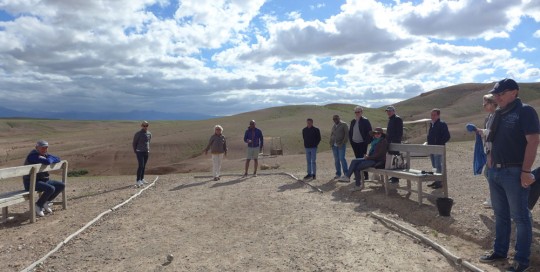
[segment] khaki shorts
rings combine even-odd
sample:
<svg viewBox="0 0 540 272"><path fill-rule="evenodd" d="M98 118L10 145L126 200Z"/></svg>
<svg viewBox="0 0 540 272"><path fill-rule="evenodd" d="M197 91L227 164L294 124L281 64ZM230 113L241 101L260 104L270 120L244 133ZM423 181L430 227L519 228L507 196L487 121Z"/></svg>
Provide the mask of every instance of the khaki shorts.
<svg viewBox="0 0 540 272"><path fill-rule="evenodd" d="M260 147L248 147L247 150L247 159L252 159L257 160L258 158Z"/></svg>

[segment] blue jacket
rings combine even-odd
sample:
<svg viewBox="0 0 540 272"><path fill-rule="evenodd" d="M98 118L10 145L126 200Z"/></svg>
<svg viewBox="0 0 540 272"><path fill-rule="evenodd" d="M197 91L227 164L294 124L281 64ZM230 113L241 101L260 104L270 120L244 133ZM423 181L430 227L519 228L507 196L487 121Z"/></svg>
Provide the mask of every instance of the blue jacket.
<svg viewBox="0 0 540 272"><path fill-rule="evenodd" d="M40 164L49 165L55 163L61 162L60 158L50 154L46 153L45 156L40 155L40 153L35 149L28 154L26 159L24 163L24 165L36 164ZM45 182L49 180L49 173L47 172L36 173L36 181L43 181ZM22 180L26 183L30 181L30 177L29 175L25 175Z"/></svg>
<svg viewBox="0 0 540 272"><path fill-rule="evenodd" d="M258 147L262 148L263 146L263 135L261 130L257 128L253 128L255 129L253 130L248 127L249 128L245 131L244 140L248 145L248 147ZM248 144L248 139L250 139L252 143L249 143Z"/></svg>
<svg viewBox="0 0 540 272"><path fill-rule="evenodd" d="M403 121L400 117L395 114L388 118L389 119L387 127L386 135L386 139L389 144L392 143L399 143L399 145L402 141L403 131Z"/></svg>

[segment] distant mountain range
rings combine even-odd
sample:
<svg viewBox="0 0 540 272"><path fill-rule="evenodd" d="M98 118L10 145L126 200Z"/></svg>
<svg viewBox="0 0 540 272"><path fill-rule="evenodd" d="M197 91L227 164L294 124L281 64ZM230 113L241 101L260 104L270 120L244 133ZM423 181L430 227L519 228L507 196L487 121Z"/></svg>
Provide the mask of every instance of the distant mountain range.
<svg viewBox="0 0 540 272"><path fill-rule="evenodd" d="M186 112L174 113L170 113L154 111L141 111L119 112L76 112L72 111L68 112L24 112L8 109L9 108L0 107L0 118L28 118L51 119L76 120L204 120L219 117L215 116L195 113Z"/></svg>

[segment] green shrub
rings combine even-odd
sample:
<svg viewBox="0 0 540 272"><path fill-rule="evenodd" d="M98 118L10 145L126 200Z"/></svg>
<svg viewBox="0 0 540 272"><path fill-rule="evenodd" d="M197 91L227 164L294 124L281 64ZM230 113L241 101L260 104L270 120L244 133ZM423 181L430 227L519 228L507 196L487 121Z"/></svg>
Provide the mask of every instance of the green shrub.
<svg viewBox="0 0 540 272"><path fill-rule="evenodd" d="M68 171L68 172L67 176L70 177L78 177L88 174L88 171L85 169L82 169L78 170L74 170Z"/></svg>

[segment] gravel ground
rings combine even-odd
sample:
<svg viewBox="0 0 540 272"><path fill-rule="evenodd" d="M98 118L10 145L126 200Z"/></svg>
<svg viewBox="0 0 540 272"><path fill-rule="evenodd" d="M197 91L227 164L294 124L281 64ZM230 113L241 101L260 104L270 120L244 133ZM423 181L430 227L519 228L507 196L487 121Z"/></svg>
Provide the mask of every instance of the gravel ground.
<svg viewBox="0 0 540 272"><path fill-rule="evenodd" d="M359 271L465 271L431 248L370 216L370 212L377 212L421 233L442 245L452 252L486 271L500 271L507 263L488 265L478 263L477 258L491 247L494 227L492 211L481 206L489 191L483 176L472 176L472 142L450 143L448 148L449 194L455 201L451 217L440 217L432 200L418 206L415 193L408 197L399 190L387 197L379 184L367 183L365 191L352 193L348 190L354 184L337 183L331 179L334 175L332 154L322 152L318 157L318 178L310 184L321 189L323 194L279 172L287 172L302 178L305 174L304 155L288 155L262 159L261 163L280 167L273 170L259 171L259 176L241 180L238 174L242 173L243 160L228 161L223 178L216 182L207 177L210 173L192 173L159 176L155 184L123 207L106 215L47 259L36 271ZM132 176L70 178L67 189L69 204L67 211L54 206L55 213L40 219L34 224L28 223L28 208L22 204L10 207L11 220L0 225L0 271L20 271L42 257L59 243L103 212L126 200L140 190L133 187ZM539 212L536 208L534 213L532 261L533 271L540 271ZM19 189L20 180L2 180L2 192ZM423 158L413 161L414 168L430 170L429 162ZM148 176L147 180L153 180L158 176Z"/></svg>

